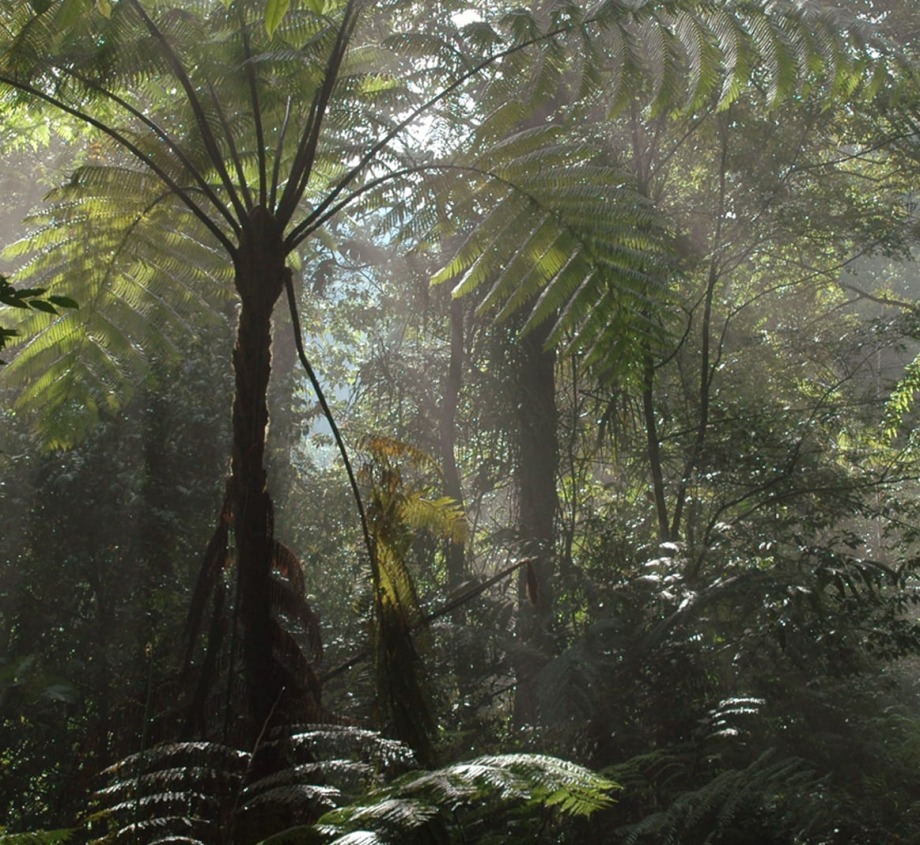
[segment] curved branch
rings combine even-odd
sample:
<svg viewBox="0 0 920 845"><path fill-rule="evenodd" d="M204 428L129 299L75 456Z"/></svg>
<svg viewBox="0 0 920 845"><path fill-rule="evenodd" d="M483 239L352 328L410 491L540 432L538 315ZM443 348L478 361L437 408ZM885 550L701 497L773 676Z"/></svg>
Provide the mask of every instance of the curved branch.
<svg viewBox="0 0 920 845"><path fill-rule="evenodd" d="M317 377L307 358L303 344L302 333L291 274L288 269L285 280L285 286L294 333L295 344L300 362L308 377L322 409L324 416L328 423L343 461L361 522L363 537L367 551L374 583L379 583L379 568L376 553L376 548L372 538L366 511L357 481L351 463L346 446Z"/></svg>
<svg viewBox="0 0 920 845"><path fill-rule="evenodd" d="M148 168L175 194L218 240L232 258L236 255L236 247L226 234L203 209L191 200L187 189L180 186L167 171L126 136L113 127L83 111L34 86L0 73L0 82L35 97L91 126L111 138Z"/></svg>

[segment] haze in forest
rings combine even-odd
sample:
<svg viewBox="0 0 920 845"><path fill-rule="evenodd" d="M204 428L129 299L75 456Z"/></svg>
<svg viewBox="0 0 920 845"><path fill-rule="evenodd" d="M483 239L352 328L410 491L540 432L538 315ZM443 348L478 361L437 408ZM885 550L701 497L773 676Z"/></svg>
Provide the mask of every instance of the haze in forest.
<svg viewBox="0 0 920 845"><path fill-rule="evenodd" d="M514 4L438 0L26 0L0 3L0 683L0 843L234 843L567 843L851 845L920 841L920 631L917 391L920 387L918 220L920 94L916 54L920 15L908 0L764 2L624 0Z"/></svg>

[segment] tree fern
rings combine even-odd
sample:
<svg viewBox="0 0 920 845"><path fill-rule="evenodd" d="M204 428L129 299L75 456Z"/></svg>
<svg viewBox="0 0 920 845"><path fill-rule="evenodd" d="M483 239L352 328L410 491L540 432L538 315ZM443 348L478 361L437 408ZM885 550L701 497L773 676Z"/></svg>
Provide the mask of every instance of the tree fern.
<svg viewBox="0 0 920 845"><path fill-rule="evenodd" d="M421 531L443 538L462 540L466 526L464 515L454 501L448 498L429 499L425 495L427 485L416 476L433 469L433 461L418 449L390 438L377 436L365 439L364 446L369 456L358 475L368 488L367 518L373 545L373 585L376 622L375 649L381 719L392 724L395 735L411 747L423 763L430 759L434 724L425 687L423 665L418 655L415 632L424 621L409 564L411 545Z"/></svg>

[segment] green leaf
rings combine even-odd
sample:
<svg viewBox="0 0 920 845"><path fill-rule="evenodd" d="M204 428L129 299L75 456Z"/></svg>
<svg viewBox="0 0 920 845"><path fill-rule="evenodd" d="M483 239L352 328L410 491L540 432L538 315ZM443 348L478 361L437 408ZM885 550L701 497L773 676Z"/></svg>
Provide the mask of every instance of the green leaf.
<svg viewBox="0 0 920 845"><path fill-rule="evenodd" d="M283 20L290 6L290 0L268 0L265 15L265 27L270 38L274 33Z"/></svg>
<svg viewBox="0 0 920 845"><path fill-rule="evenodd" d="M52 845L70 841L74 833L73 829L63 829L22 833L4 834L0 827L0 845Z"/></svg>
<svg viewBox="0 0 920 845"><path fill-rule="evenodd" d="M60 295L50 295L47 300L54 305L62 308L79 309L79 305L77 301L69 297Z"/></svg>
<svg viewBox="0 0 920 845"><path fill-rule="evenodd" d="M57 308L49 302L37 299L30 302L31 307L40 311L52 314L57 314Z"/></svg>
<svg viewBox="0 0 920 845"><path fill-rule="evenodd" d="M88 9L87 0L64 0L58 14L57 24L62 29L66 29L73 25Z"/></svg>

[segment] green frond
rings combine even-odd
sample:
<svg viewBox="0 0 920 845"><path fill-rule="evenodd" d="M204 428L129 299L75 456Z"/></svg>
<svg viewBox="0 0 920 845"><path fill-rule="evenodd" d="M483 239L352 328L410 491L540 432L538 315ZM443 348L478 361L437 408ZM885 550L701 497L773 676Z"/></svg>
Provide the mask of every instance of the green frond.
<svg viewBox="0 0 920 845"><path fill-rule="evenodd" d="M641 53L644 61L644 72L649 91L648 100L653 114L672 108L683 102L686 98L687 78L684 60L684 46L675 30L657 20L647 20L639 31L642 47Z"/></svg>
<svg viewBox="0 0 920 845"><path fill-rule="evenodd" d="M696 15L693 10L684 10L679 15L677 21L677 33L684 46L687 64L688 110L693 111L701 107L713 91L717 90L724 76L728 76L729 68L724 66L718 40L704 17ZM737 58L735 64L737 68Z"/></svg>
<svg viewBox="0 0 920 845"><path fill-rule="evenodd" d="M712 12L711 26L717 38L722 59L723 75L722 85L718 96L719 108L723 110L729 107L740 95L749 83L755 57L748 48L747 34L739 20L724 8L717 8Z"/></svg>
<svg viewBox="0 0 920 845"><path fill-rule="evenodd" d="M203 326L216 326L221 319L215 306L228 295L229 266L188 210L163 193L146 175L122 168L87 167L79 170L69 184L53 193L46 208L30 220L33 230L7 250L21 265L15 277L21 285L40 286L55 295L64 295L80 303L81 309L49 319L47 315L26 314L17 327L26 340L3 373L4 382L18 387L17 408L32 415L49 448L66 447L78 442L95 421L101 408L117 409L150 376L152 361L178 361L180 347L199 334Z"/></svg>
<svg viewBox="0 0 920 845"><path fill-rule="evenodd" d="M708 782L680 794L669 807L648 816L640 822L623 831L623 842L640 843L650 837L662 841L691 841L703 831L711 842L731 831L734 824L756 817L780 816L786 809L797 804L807 805L819 787L819 779L800 760L789 758L772 762L773 753L768 751L746 768L724 771Z"/></svg>
<svg viewBox="0 0 920 845"><path fill-rule="evenodd" d="M524 332L551 321L550 342L575 350L607 348L621 354L620 369L628 368L634 355L622 344L622 336L660 336L660 327L645 316L660 313L667 296L666 280L676 272L665 219L647 200L627 188L620 172L593 163L587 148L560 146L557 131L542 128L519 133L493 148L488 167L496 179L482 178L479 194L463 200L475 220L475 205L490 208L445 265L433 276L432 283L453 282L453 296L463 296L487 285L477 309L502 321L518 311L525 311ZM609 369L616 362L612 354L593 356L592 361Z"/></svg>
<svg viewBox="0 0 920 845"><path fill-rule="evenodd" d="M381 736L378 732L352 726L342 727L327 725L298 726L284 736L284 744L295 749L304 748L316 759L333 761L329 777L338 772L346 771L350 777L353 771L345 765L347 760L366 760L373 768L374 772L389 771L406 766L412 761L412 752L404 743Z"/></svg>
<svg viewBox="0 0 920 845"><path fill-rule="evenodd" d="M418 496L408 497L402 508L402 516L408 526L416 530L426 532L438 537L448 539L456 543L464 543L468 532L468 526L463 508L451 497L443 497L432 500Z"/></svg>
<svg viewBox="0 0 920 845"><path fill-rule="evenodd" d="M74 835L75 831L71 829L64 829L41 831L36 831L24 833L5 833L0 828L0 845L54 845L71 841Z"/></svg>
<svg viewBox="0 0 920 845"><path fill-rule="evenodd" d="M454 282L453 297L459 297L469 294L490 277L507 240L511 237L518 215L528 211L528 203L523 195L514 194L495 204L480 225L473 230L447 265L432 276L432 284Z"/></svg>
<svg viewBox="0 0 920 845"><path fill-rule="evenodd" d="M565 815L584 816L609 806L612 801L611 792L618 787L613 782L575 764L545 755L512 754L487 756L425 772L416 772L401 777L385 788L371 792L360 802L340 808L320 819L320 826L330 835L357 827L362 832L380 833L389 839L399 831L407 832L437 817L462 825L466 813L500 812L502 807L516 804L551 807Z"/></svg>

